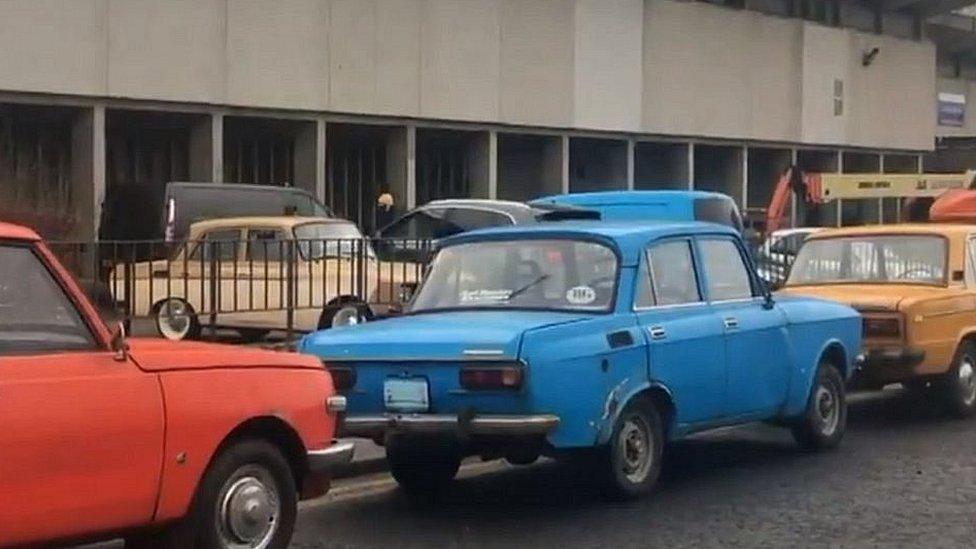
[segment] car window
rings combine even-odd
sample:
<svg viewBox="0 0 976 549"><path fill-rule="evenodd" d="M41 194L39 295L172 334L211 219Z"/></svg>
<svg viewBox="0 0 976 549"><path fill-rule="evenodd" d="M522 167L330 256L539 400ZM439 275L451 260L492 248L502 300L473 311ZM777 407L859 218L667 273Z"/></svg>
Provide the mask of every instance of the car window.
<svg viewBox="0 0 976 549"><path fill-rule="evenodd" d="M426 208L409 214L399 220L380 233L380 238L397 239L416 239L425 240L438 239L462 232L465 230L447 220L446 209L434 208Z"/></svg>
<svg viewBox="0 0 976 549"><path fill-rule="evenodd" d="M240 229L222 229L208 232L197 242L190 256L190 260L198 260L210 261L215 253L219 261L237 261L237 247L240 237Z"/></svg>
<svg viewBox="0 0 976 549"><path fill-rule="evenodd" d="M738 247L733 241L725 239L705 239L700 241L700 249L707 282L708 293L710 300L715 301L749 298L754 295L750 275Z"/></svg>
<svg viewBox="0 0 976 549"><path fill-rule="evenodd" d="M286 253L287 239L283 231L272 229L252 229L247 231L247 247L246 256L248 261L257 262L272 262L281 261Z"/></svg>
<svg viewBox="0 0 976 549"><path fill-rule="evenodd" d="M647 259L650 267L651 287L653 294L653 302L657 305L664 306L697 302L701 300L691 247L689 240L678 240L656 244L647 251Z"/></svg>
<svg viewBox="0 0 976 549"><path fill-rule="evenodd" d="M654 296L649 269L646 261L642 260L638 271L637 286L634 301L634 307L638 309L650 307L654 305Z"/></svg>
<svg viewBox="0 0 976 549"><path fill-rule="evenodd" d="M450 224L454 225L462 231L469 231L482 228L509 225L513 224L512 219L508 216L501 213L486 210L470 208L449 208L447 218Z"/></svg>
<svg viewBox="0 0 976 549"><path fill-rule="evenodd" d="M21 246L0 246L0 356L5 355L91 349L96 347L94 338L73 304L51 274L31 249Z"/></svg>

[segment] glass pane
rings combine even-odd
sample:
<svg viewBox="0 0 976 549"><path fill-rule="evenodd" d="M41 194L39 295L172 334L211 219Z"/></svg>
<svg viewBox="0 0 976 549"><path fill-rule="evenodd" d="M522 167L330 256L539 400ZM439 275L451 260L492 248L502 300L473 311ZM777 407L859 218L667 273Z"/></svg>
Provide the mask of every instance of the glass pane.
<svg viewBox="0 0 976 549"><path fill-rule="evenodd" d="M659 244L650 249L648 256L651 269L651 275L656 305L671 305L697 302L701 300L689 241L682 240Z"/></svg>
<svg viewBox="0 0 976 549"><path fill-rule="evenodd" d="M938 236L890 235L866 235L860 236L808 240L799 252L787 285L854 282L882 283L887 282L942 284L945 280L946 244L944 239Z"/></svg>
<svg viewBox="0 0 976 549"><path fill-rule="evenodd" d="M708 282L708 293L710 300L717 301L748 298L753 296L751 281L748 271L737 246L730 240L709 239L700 241L700 246L703 263Z"/></svg>
<svg viewBox="0 0 976 549"><path fill-rule="evenodd" d="M248 260L256 262L274 262L281 261L285 251L285 236L283 232L271 229L254 229L247 232L247 256Z"/></svg>
<svg viewBox="0 0 976 549"><path fill-rule="evenodd" d="M0 248L0 355L9 354L87 349L95 348L94 339L72 303L38 258L27 247L5 246Z"/></svg>

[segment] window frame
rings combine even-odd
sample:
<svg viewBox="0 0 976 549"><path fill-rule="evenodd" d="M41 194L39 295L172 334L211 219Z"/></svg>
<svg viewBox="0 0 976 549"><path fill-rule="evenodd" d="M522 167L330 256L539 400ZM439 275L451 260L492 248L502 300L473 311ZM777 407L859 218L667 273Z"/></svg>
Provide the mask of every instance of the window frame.
<svg viewBox="0 0 976 549"><path fill-rule="evenodd" d="M68 272L60 273L51 262L53 257L49 255L51 251L39 249L35 243L0 239L0 247L26 249L35 259L48 276L54 281L55 287L59 289L63 297L79 319L81 328L85 331L91 344L89 348L51 349L10 354L0 353L0 359L9 358L66 354L106 352L110 351L109 342L102 336L103 332L80 301L82 297L78 295L66 283L62 276L68 276Z"/></svg>
<svg viewBox="0 0 976 549"><path fill-rule="evenodd" d="M641 312L664 309L683 308L708 305L708 301L704 297L699 261L696 251L695 238L691 235L676 235L654 240L643 247L640 256L632 302L632 311ZM692 265L692 270L695 277L695 281L699 296L699 300L683 303L660 305L657 301L658 292L655 283L651 266L650 252L652 248L664 244L670 243L683 240L687 246ZM639 290L641 270L650 280L651 295L653 303L649 305L638 305L637 301Z"/></svg>
<svg viewBox="0 0 976 549"><path fill-rule="evenodd" d="M757 274L749 256L745 251L740 240L729 235L712 234L699 235L694 238L695 243L694 248L699 259L696 263L700 269L699 278L702 288L708 295L703 294L705 301L710 304L718 304L755 301L762 298L762 289L757 278ZM738 252L742 265L745 269L750 288L750 296L716 300L712 298L707 267L704 261L704 255L701 245L702 241L713 240L730 242Z"/></svg>
<svg viewBox="0 0 976 549"><path fill-rule="evenodd" d="M189 264L209 264L213 261L220 263L233 262L237 263L242 261L242 245L246 240L244 236L249 228L245 227L230 227L228 228L215 228L202 232L200 236L192 241L193 245L192 250L186 255L186 259ZM202 256L195 258L193 256L199 249L201 244L210 242L207 237L211 234L217 232L228 232L232 230L236 230L237 234L234 258L226 260L219 258L211 258L207 259ZM227 239L218 239L213 242L227 242Z"/></svg>

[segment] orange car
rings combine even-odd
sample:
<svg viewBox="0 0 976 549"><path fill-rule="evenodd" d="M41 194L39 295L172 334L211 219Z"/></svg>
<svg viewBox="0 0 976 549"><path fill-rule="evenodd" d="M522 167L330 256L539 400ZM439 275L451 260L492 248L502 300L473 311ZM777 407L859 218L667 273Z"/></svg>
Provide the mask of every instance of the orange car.
<svg viewBox="0 0 976 549"><path fill-rule="evenodd" d="M111 334L69 275L33 231L0 222L0 540L1 546L125 537L128 546L177 547L183 548L286 547L292 534L298 498L324 494L333 467L352 458L352 445L333 440L337 419L345 409L345 398L334 394L332 379L315 359L298 355L199 343L181 344L158 340L125 339L121 327Z"/></svg>
<svg viewBox="0 0 976 549"><path fill-rule="evenodd" d="M976 226L952 224L903 224L826 230L809 236L797 255L782 293L801 294L841 301L860 311L863 317L863 364L853 380L861 388L879 388L885 384L900 382L914 390L939 390L956 415L967 416L976 413Z"/></svg>

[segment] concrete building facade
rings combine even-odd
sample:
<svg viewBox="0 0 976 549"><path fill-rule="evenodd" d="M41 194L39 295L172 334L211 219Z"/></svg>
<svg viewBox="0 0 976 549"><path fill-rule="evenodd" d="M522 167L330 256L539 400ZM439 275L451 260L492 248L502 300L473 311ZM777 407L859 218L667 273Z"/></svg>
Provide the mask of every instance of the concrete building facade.
<svg viewBox="0 0 976 549"><path fill-rule="evenodd" d="M918 15L864 8L865 2L830 0L761 0L741 2L687 2L671 0L281 0L5 0L0 6L0 146L0 216L16 217L53 207L52 236L98 237L102 208L117 203L156 209L166 180L287 184L306 188L371 231L375 196L389 190L402 210L431 199L461 196L525 199L549 193L602 189L700 188L727 192L745 208L765 207L777 175L791 163L823 170L918 170L920 154L933 148L936 120L938 47L920 29ZM884 220L881 204L862 221Z"/></svg>

